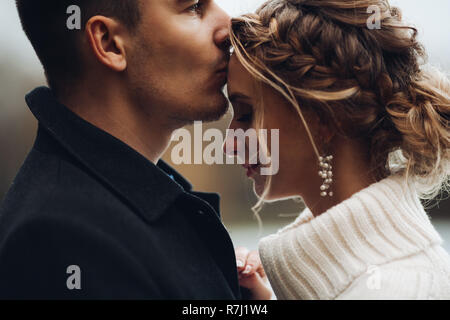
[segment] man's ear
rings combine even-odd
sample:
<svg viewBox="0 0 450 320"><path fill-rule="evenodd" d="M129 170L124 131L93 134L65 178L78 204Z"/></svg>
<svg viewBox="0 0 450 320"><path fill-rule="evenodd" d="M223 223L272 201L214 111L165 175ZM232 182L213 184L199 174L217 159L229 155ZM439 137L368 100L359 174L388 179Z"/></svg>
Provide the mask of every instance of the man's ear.
<svg viewBox="0 0 450 320"><path fill-rule="evenodd" d="M86 25L85 31L92 51L97 59L99 61L106 66L115 71L120 72L125 70L127 66L126 53L124 42L125 28L120 24L114 20L103 16L95 16L90 18Z"/></svg>

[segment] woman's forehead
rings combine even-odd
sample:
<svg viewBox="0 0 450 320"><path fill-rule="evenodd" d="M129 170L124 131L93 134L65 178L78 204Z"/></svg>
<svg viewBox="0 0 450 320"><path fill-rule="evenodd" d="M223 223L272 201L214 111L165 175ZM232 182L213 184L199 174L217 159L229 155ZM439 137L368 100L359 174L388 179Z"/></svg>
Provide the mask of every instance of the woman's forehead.
<svg viewBox="0 0 450 320"><path fill-rule="evenodd" d="M228 91L229 95L237 94L251 96L253 92L254 84L255 80L249 72L248 72L235 55L233 55L230 60L228 74Z"/></svg>

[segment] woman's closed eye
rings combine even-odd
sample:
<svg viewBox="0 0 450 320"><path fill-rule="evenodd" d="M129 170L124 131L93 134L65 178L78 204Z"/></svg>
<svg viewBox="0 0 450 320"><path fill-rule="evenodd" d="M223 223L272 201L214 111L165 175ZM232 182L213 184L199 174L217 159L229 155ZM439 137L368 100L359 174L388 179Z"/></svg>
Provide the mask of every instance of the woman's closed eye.
<svg viewBox="0 0 450 320"><path fill-rule="evenodd" d="M240 101L234 101L236 102L232 103L234 110L235 114L234 117L235 121L243 123L251 123L253 119L253 107L247 103L244 103Z"/></svg>
<svg viewBox="0 0 450 320"><path fill-rule="evenodd" d="M252 113L248 113L240 115L237 118L236 116L236 121L238 122L247 123L251 122L253 118L253 113L251 112Z"/></svg>
<svg viewBox="0 0 450 320"><path fill-rule="evenodd" d="M229 96L229 101L233 107L234 113L234 118L233 116L234 121L244 124L251 124L253 120L254 110L249 97L241 93L231 93Z"/></svg>

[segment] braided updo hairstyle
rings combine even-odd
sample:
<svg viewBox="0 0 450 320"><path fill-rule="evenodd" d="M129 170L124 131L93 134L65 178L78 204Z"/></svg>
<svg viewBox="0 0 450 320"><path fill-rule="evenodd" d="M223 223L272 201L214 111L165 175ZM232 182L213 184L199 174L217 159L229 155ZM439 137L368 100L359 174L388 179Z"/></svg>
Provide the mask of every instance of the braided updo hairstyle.
<svg viewBox="0 0 450 320"><path fill-rule="evenodd" d="M323 124L350 138L363 139L367 144L374 177L380 180L399 170L405 170L407 178L413 178L419 194L425 199L434 198L442 188L448 188L450 153L450 86L448 78L440 72L427 67L425 51L417 39L417 29L403 23L400 10L390 6L387 0L270 0L264 4L253 14L249 14L233 19L230 32L234 53L242 64L257 80L270 86L284 96L302 116L300 110L310 110L317 114ZM371 5L380 9L380 29L369 29L367 23L372 15L368 9Z"/></svg>

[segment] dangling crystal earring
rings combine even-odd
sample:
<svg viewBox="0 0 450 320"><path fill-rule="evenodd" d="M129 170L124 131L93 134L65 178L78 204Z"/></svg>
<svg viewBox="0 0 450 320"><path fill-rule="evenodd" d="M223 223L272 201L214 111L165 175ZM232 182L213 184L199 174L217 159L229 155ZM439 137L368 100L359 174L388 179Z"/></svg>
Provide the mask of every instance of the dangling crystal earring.
<svg viewBox="0 0 450 320"><path fill-rule="evenodd" d="M332 197L333 195L333 191L329 191L331 185L333 181L333 177L331 161L333 160L333 156L331 155L329 156L323 157L319 157L320 167L321 167L321 171L319 171L319 176L324 179L324 181L320 188L321 191L320 195L323 197L329 196Z"/></svg>

